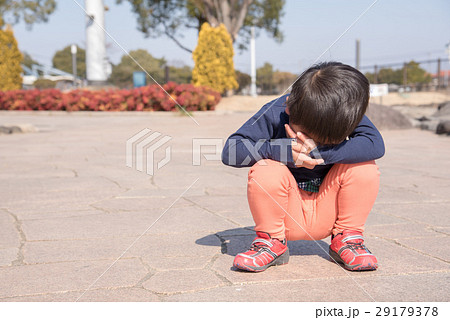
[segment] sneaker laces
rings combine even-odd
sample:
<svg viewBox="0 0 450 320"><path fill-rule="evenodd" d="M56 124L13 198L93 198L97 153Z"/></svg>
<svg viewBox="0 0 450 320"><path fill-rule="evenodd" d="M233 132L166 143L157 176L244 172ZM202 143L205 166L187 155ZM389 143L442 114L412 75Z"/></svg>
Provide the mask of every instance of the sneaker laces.
<svg viewBox="0 0 450 320"><path fill-rule="evenodd" d="M249 250L255 251L257 252L261 250L262 249L268 248L268 246L267 245L263 243L259 245L255 243L253 243L250 248Z"/></svg>
<svg viewBox="0 0 450 320"><path fill-rule="evenodd" d="M364 250L368 252L370 252L365 246L363 242L364 241L358 242L353 242L347 241L346 244L350 246L352 249L359 250L359 249Z"/></svg>

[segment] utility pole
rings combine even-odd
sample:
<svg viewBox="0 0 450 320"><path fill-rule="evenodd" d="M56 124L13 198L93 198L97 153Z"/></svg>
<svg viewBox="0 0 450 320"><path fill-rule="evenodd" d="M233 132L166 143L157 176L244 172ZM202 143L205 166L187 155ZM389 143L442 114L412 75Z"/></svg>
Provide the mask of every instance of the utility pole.
<svg viewBox="0 0 450 320"><path fill-rule="evenodd" d="M72 63L73 83L73 86L76 87L77 85L76 81L77 75L77 60L76 62L77 46L74 44L71 45Z"/></svg>
<svg viewBox="0 0 450 320"><path fill-rule="evenodd" d="M169 67L167 64L164 68L165 78L165 83L168 83L170 79L169 76Z"/></svg>
<svg viewBox="0 0 450 320"><path fill-rule="evenodd" d="M378 67L376 64L374 67L374 84L377 84L378 82Z"/></svg>
<svg viewBox="0 0 450 320"><path fill-rule="evenodd" d="M406 91L407 81L407 63L404 63L403 70L403 83L405 91Z"/></svg>
<svg viewBox="0 0 450 320"><path fill-rule="evenodd" d="M439 90L441 86L441 60L442 59L438 58L437 63L437 89Z"/></svg>
<svg viewBox="0 0 450 320"><path fill-rule="evenodd" d="M255 27L253 26L252 25L251 30L250 50L251 52L251 83L250 92L251 96L255 97L257 96L256 83L256 63L255 42Z"/></svg>
<svg viewBox="0 0 450 320"><path fill-rule="evenodd" d="M448 54L448 58L450 62L450 41L447 45L446 43L446 53Z"/></svg>
<svg viewBox="0 0 450 320"><path fill-rule="evenodd" d="M356 39L356 69L359 70L360 68L360 40L358 39Z"/></svg>

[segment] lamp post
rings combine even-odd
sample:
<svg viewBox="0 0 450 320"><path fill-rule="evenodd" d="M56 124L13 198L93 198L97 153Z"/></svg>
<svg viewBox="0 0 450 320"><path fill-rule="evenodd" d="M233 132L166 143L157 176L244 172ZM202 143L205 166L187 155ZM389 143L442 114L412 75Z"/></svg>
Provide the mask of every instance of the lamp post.
<svg viewBox="0 0 450 320"><path fill-rule="evenodd" d="M77 75L77 60L76 62L77 46L74 44L71 45L72 63L73 83L73 86L76 87L77 85L76 81Z"/></svg>

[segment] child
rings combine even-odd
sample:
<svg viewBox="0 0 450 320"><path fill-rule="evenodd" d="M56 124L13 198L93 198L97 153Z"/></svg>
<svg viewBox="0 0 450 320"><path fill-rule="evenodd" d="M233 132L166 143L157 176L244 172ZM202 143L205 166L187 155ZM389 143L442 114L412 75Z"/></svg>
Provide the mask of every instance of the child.
<svg viewBox="0 0 450 320"><path fill-rule="evenodd" d="M249 205L255 224L256 237L248 251L238 254L234 260L234 266L239 269L256 272L264 270L273 265L287 264L290 259L286 240L317 240L332 236L329 252L334 261L343 264L347 270L374 270L378 267L376 257L365 247L363 237L364 225L377 196L379 185L379 172L374 160L384 156L384 144L380 133L365 115L369 99L369 82L363 74L350 66L335 62L325 62L312 67L305 71L292 87L291 94L283 96L265 105L236 132L229 137L223 150L222 159L224 164L239 167L251 166L248 176L247 194Z"/></svg>

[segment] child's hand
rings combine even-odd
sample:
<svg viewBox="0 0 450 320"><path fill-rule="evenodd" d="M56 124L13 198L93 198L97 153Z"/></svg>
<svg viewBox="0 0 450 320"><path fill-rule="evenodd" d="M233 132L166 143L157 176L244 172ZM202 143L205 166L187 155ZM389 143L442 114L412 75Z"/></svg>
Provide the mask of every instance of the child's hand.
<svg viewBox="0 0 450 320"><path fill-rule="evenodd" d="M314 141L302 132L295 133L289 125L285 123L285 128L287 136L294 139L291 145L293 158L295 162L296 167L304 167L308 169L313 169L317 165L323 164L324 160L322 159L315 159L311 158L309 154L312 150L316 148L316 145Z"/></svg>

